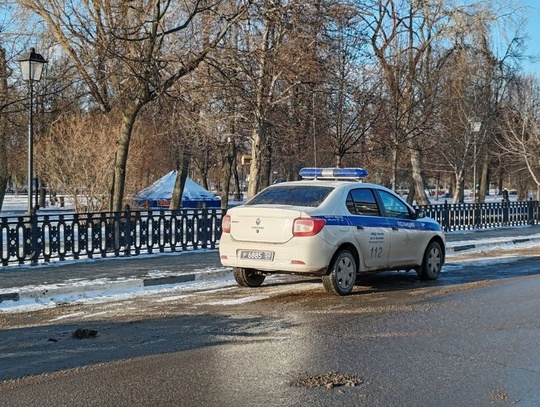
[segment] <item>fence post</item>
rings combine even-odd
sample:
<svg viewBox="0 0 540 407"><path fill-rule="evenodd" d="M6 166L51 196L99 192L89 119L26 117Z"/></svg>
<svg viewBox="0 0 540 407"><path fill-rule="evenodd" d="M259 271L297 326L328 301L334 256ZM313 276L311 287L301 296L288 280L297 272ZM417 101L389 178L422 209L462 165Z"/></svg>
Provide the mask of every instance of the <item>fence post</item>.
<svg viewBox="0 0 540 407"><path fill-rule="evenodd" d="M508 201L504 201L502 202L503 220L503 226L508 226L509 220L509 203Z"/></svg>
<svg viewBox="0 0 540 407"><path fill-rule="evenodd" d="M448 202L445 198L445 201L443 207L442 220L443 218L443 230L448 231L449 231L449 207Z"/></svg>
<svg viewBox="0 0 540 407"><path fill-rule="evenodd" d="M204 206L203 204L201 211L201 221L200 230L204 231L203 232L202 235L202 242L201 247L205 250L208 246L208 242L210 239L208 225L208 211L205 204Z"/></svg>
<svg viewBox="0 0 540 407"><path fill-rule="evenodd" d="M534 225L535 224L534 219L534 209L533 205L532 198L529 198L529 201L527 202L528 210L528 222L526 222L530 225Z"/></svg>
<svg viewBox="0 0 540 407"><path fill-rule="evenodd" d="M37 265L40 252L40 241L39 237L38 218L37 214L30 214L31 228L31 265Z"/></svg>
<svg viewBox="0 0 540 407"><path fill-rule="evenodd" d="M125 256L130 256L131 238L131 227L132 229L131 220L131 210L129 205L126 206L125 215L124 233L125 235L125 247L124 252Z"/></svg>
<svg viewBox="0 0 540 407"><path fill-rule="evenodd" d="M475 202L473 205L474 211L474 229L478 229L480 224L481 224L480 213L480 209L479 209L481 204Z"/></svg>

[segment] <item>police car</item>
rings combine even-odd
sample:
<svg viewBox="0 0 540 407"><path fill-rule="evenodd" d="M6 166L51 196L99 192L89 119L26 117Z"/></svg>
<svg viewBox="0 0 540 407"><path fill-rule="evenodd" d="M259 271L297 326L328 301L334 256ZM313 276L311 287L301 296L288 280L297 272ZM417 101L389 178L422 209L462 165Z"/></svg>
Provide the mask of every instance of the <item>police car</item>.
<svg viewBox="0 0 540 407"><path fill-rule="evenodd" d="M243 205L230 209L222 219L222 234L219 245L221 263L225 266L232 267L236 281L240 286L259 287L269 274L284 273L321 276L325 291L339 295L351 294L358 274L391 270L415 270L421 280L434 280L438 278L445 259L445 238L439 224L421 211L416 211L392 191L382 186L361 182L368 172L362 168L304 168L299 172L304 180L279 183L266 188Z"/></svg>

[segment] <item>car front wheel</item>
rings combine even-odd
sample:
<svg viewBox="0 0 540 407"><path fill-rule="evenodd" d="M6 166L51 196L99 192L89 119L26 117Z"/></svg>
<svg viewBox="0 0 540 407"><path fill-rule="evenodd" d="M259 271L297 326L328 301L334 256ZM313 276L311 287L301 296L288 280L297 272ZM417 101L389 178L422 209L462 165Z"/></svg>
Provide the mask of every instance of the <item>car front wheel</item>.
<svg viewBox="0 0 540 407"><path fill-rule="evenodd" d="M236 281L240 286L247 287L259 287L264 281L266 276L258 271L253 269L239 268L234 268L233 273Z"/></svg>
<svg viewBox="0 0 540 407"><path fill-rule="evenodd" d="M342 296L348 295L352 292L355 282L356 282L357 268L356 260L351 252L347 250L342 250L337 254L330 267L330 274L322 276L322 281L326 292Z"/></svg>
<svg viewBox="0 0 540 407"><path fill-rule="evenodd" d="M425 280L436 280L438 277L442 268L443 262L443 254L442 249L439 243L433 240L427 247L423 259L422 264L416 271L420 279Z"/></svg>

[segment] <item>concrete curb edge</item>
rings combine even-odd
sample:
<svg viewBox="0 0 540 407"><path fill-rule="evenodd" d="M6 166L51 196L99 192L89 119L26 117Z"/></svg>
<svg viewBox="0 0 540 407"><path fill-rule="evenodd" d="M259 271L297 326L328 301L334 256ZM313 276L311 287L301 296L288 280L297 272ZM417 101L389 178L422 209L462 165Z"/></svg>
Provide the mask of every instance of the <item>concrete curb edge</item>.
<svg viewBox="0 0 540 407"><path fill-rule="evenodd" d="M232 274L232 270L227 269L223 270L215 270L207 272L190 273L173 276L126 280L102 282L83 286L78 286L66 284L52 289L40 289L16 291L4 293L0 293L0 303L7 301L21 301L29 299L49 298L53 299L58 296L73 295L78 295L82 298L88 294L97 291L103 291L103 286L107 284L108 290L120 292L124 290L138 287L142 288L146 287L185 283L190 282L216 279L226 277ZM484 247L503 246L513 245L530 242L540 242L540 238L519 238L506 241L489 242L456 246L447 245L447 253L457 253Z"/></svg>

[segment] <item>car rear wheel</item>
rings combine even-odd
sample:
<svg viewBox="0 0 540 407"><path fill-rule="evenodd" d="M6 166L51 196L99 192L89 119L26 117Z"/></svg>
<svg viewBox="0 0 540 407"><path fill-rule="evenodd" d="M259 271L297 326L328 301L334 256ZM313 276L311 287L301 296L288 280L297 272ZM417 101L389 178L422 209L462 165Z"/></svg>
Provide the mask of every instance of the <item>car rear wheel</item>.
<svg viewBox="0 0 540 407"><path fill-rule="evenodd" d="M440 245L437 241L432 241L427 247L424 255L422 264L416 271L420 279L425 280L436 280L438 277L442 268L443 262L443 253Z"/></svg>
<svg viewBox="0 0 540 407"><path fill-rule="evenodd" d="M266 276L258 271L253 269L239 268L234 268L233 273L236 281L240 286L247 287L259 287L264 281Z"/></svg>
<svg viewBox="0 0 540 407"><path fill-rule="evenodd" d="M347 250L342 250L337 254L330 267L330 274L322 276L322 281L326 292L342 296L348 295L352 292L355 282L356 282L357 268L356 260L351 252Z"/></svg>

